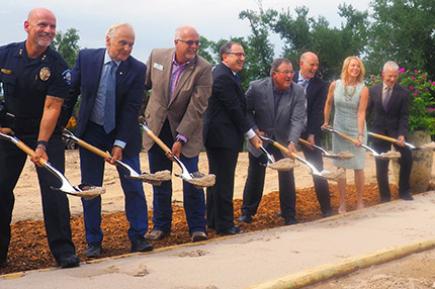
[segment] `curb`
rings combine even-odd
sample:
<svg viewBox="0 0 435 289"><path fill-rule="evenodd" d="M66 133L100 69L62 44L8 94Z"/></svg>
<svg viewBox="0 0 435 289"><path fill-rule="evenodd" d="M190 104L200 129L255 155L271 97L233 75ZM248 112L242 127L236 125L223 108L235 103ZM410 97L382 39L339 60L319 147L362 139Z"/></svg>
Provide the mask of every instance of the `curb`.
<svg viewBox="0 0 435 289"><path fill-rule="evenodd" d="M281 277L277 279L248 287L248 289L295 289L300 288L335 277L339 277L373 265L377 265L401 258L412 254L421 252L435 248L435 239L430 240L419 241L415 243L402 246L398 246L384 250L380 250L370 254L347 259L341 262L331 264L327 264L312 268L296 273Z"/></svg>

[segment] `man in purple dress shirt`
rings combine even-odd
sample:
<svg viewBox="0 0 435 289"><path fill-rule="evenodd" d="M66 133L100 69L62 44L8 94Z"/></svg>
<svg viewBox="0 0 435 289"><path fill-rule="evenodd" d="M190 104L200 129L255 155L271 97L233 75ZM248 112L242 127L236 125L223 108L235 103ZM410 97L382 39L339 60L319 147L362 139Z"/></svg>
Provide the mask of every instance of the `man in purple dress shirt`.
<svg viewBox="0 0 435 289"><path fill-rule="evenodd" d="M189 171L194 172L198 171L198 155L203 145L202 136L202 117L206 108L212 85L211 65L204 59L197 55L199 47L199 35L195 28L188 26L181 26L176 31L174 40L175 48L163 49L154 49L149 56L146 77L146 85L148 89L152 89L150 98L145 111L145 117L148 127L165 143L171 148L172 154L167 156L150 138L144 137L144 148L148 151L150 171L172 170L171 155L179 157ZM172 187L171 181L166 181L160 186L153 186L153 229L146 237L151 240L160 240L170 234L172 217L172 209L171 205ZM207 239L205 231L205 203L203 190L199 189L188 183L183 182L183 195L185 211L190 233L194 242Z"/></svg>

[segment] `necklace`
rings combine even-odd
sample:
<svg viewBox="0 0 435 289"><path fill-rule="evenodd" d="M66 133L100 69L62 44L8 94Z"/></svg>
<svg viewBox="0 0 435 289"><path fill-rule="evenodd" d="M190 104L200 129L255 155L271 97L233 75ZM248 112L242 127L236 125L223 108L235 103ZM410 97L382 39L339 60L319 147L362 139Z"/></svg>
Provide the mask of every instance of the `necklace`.
<svg viewBox="0 0 435 289"><path fill-rule="evenodd" d="M345 84L344 89L344 93L345 101L351 101L354 95L355 95L356 89L356 85L354 86L346 86Z"/></svg>

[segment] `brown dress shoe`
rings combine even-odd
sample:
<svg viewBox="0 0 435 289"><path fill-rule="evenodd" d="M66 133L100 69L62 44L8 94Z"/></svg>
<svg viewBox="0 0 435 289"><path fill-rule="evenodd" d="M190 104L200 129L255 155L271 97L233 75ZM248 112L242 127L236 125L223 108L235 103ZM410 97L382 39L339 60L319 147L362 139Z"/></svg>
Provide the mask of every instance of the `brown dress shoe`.
<svg viewBox="0 0 435 289"><path fill-rule="evenodd" d="M155 229L153 229L153 230L145 235L145 239L149 240L154 241L160 240L168 236L169 236L169 232L165 232L161 230Z"/></svg>

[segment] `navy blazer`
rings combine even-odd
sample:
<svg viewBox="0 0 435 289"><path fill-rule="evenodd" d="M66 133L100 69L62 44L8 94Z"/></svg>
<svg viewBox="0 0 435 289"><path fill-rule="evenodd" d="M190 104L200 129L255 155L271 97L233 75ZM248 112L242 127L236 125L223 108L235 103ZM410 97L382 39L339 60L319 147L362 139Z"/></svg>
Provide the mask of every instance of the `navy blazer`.
<svg viewBox="0 0 435 289"><path fill-rule="evenodd" d="M123 141L127 143L124 152L128 154L138 153L141 149L141 136L138 121L139 111L143 101L145 88L145 79L146 65L130 56L126 61L122 61L119 66L116 73L116 116L115 139ZM84 133L91 115L95 102L99 85L104 58L106 48L100 49L85 49L80 51L75 65L71 73L71 91L70 96L65 105L70 115L79 95L81 99L76 134L80 137Z"/></svg>
<svg viewBox="0 0 435 289"><path fill-rule="evenodd" d="M390 99L386 111L384 108L382 102L382 94L383 84L381 83L370 88L369 93L370 97L369 101L368 110L372 115L372 131L376 133L383 134L396 138L400 135L407 137L408 133L409 103L409 92L398 84L394 85Z"/></svg>
<svg viewBox="0 0 435 289"><path fill-rule="evenodd" d="M242 149L244 135L250 128L247 118L246 101L244 93L239 81L228 67L221 63L213 69L213 81L212 94L209 99L208 106L204 119L204 142L206 147L215 148L224 148L238 151Z"/></svg>
<svg viewBox="0 0 435 289"><path fill-rule="evenodd" d="M328 84L318 77L316 76L310 80L306 89L307 107L307 121L306 128L302 135L303 138L307 138L309 134L314 134L318 139L321 135L321 126L324 121L324 117L323 112L325 104L328 91ZM294 75L294 80L297 84L299 76L299 71L296 71Z"/></svg>

